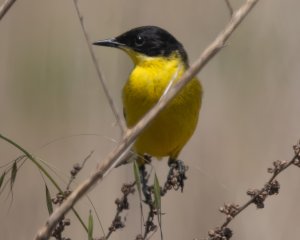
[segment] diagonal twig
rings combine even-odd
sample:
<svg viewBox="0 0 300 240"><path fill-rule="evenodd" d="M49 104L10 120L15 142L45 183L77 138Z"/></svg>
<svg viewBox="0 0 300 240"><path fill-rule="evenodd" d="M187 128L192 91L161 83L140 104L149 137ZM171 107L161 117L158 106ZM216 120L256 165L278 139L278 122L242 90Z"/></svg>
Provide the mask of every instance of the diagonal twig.
<svg viewBox="0 0 300 240"><path fill-rule="evenodd" d="M272 175L262 188L258 189L248 190L247 194L252 198L246 202L242 205L232 203L230 204L223 204L225 205L218 210L226 215L226 219L220 227L216 227L215 229L209 230L208 234L209 236L208 240L230 239L232 235L232 230L228 226L232 221L234 219L252 204L255 204L257 208L264 208L264 203L267 197L273 195L278 194L280 187L279 183L276 179L278 175L282 173L285 170L292 165L296 165L296 166L300 167L300 141L293 147L294 151L294 157L289 161L282 161L278 160L273 162L273 167L268 168L268 172L273 174Z"/></svg>
<svg viewBox="0 0 300 240"><path fill-rule="evenodd" d="M81 183L72 193L60 207L56 209L48 219L45 225L40 228L35 238L37 240L41 240L48 239L51 232L58 220L72 208L76 202L90 190L94 185L111 171L122 159L126 152L141 132L155 117L180 91L209 61L213 57L224 47L226 41L259 0L247 0L232 16L229 22L223 30L209 46L204 51L199 57L183 75L181 78L157 104L132 128L127 130L124 135L122 140L110 154L103 160L102 164L97 166L96 171L88 178Z"/></svg>
<svg viewBox="0 0 300 240"><path fill-rule="evenodd" d="M0 20L2 20L2 19L8 11L16 1L17 0L6 0L0 7Z"/></svg>
<svg viewBox="0 0 300 240"><path fill-rule="evenodd" d="M225 2L228 8L230 15L231 17L233 15L234 11L232 6L230 2L230 0L225 0Z"/></svg>
<svg viewBox="0 0 300 240"><path fill-rule="evenodd" d="M294 164L295 164L296 161L299 160L300 154L300 145L298 142L298 144L294 146L297 146L297 149L295 149L294 156L289 162L283 162L279 165L282 165L278 168L279 169L274 171L271 177L267 182L264 187L263 187L256 193L251 197L251 199L238 209L238 210L233 217L237 216L237 215L245 209L251 204L256 202L257 197L263 193L265 190L266 192L266 186L270 186L278 175L287 168ZM232 220L234 218L230 218L223 223L222 227L226 227ZM276 162L273 164L276 165Z"/></svg>
<svg viewBox="0 0 300 240"><path fill-rule="evenodd" d="M89 52L91 56L97 75L98 78L105 94L110 106L112 111L121 130L122 135L126 130L125 124L118 112L112 97L105 82L104 78L102 74L95 55L93 51L90 39L84 25L83 18L83 17L80 12L78 4L78 0L73 0L77 15L80 21L80 23L85 39L87 43Z"/></svg>

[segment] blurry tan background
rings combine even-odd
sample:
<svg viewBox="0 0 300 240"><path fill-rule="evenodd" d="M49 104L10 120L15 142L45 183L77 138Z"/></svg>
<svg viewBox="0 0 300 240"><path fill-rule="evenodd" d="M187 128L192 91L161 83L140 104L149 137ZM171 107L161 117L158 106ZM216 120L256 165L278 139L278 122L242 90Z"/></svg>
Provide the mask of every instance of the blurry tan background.
<svg viewBox="0 0 300 240"><path fill-rule="evenodd" d="M300 103L299 99L300 79L300 41L299 14L300 2L295 0L266 0L259 3L230 39L228 46L212 59L199 75L204 86L205 93L199 125L197 131L182 153L181 158L185 160L190 168L184 193L172 192L163 198L162 206L164 214L162 224L165 239L205 239L208 230L220 225L224 218L217 210L224 202L242 203L248 199L245 193L248 188L261 187L269 176L266 170L276 159L287 160L292 157L292 146L300 137ZM95 73L72 1L18 0L0 23L0 132L9 137L54 167L66 180L73 164L79 162L93 150L94 154L78 177L78 181L85 178L93 171L94 167L114 146L120 135L119 131ZM149 1L91 0L79 3L90 38L96 40L114 36L133 27L144 25L157 25L167 29L184 44L192 63L230 19L224 0ZM234 221L231 226L234 231L234 239L263 239L268 240L297 239L300 233L299 225L300 217L300 182L299 169L292 167L280 176L280 194L267 200L265 209L257 211L253 205ZM32 239L37 229L45 222L47 215L43 182L40 174L29 160L18 173L11 207L11 196L0 195L0 226L1 240ZM114 171L90 193L105 229L109 226L115 212L114 199L120 196L121 183L131 181L133 177L131 165ZM132 65L126 55L119 50L99 48L95 49L103 74L120 112L122 108L120 92ZM126 214L126 228L114 234L111 239L133 239L140 231L140 217L137 193L130 197L131 210ZM5 142L0 141L0 166L21 154ZM75 218L66 232L72 239L88 239ZM166 162L153 163L162 183L166 174ZM90 206L86 199L75 206L86 220ZM101 236L100 226L95 222L95 236ZM244 1L231 1L236 8ZM59 138L63 138L43 147L46 143ZM158 233L152 239L159 239Z"/></svg>

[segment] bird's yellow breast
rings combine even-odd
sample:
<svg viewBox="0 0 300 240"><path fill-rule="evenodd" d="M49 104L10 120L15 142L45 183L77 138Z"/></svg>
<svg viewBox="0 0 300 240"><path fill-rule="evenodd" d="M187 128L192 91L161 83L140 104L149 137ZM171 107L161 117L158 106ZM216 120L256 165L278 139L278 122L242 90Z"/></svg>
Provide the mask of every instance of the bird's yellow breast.
<svg viewBox="0 0 300 240"><path fill-rule="evenodd" d="M159 157L168 156L176 158L182 148L192 135L196 127L201 104L202 90L200 83L195 77L167 106L150 124L142 133L138 138L135 144L135 150L140 154L148 153L153 156ZM124 113L128 127L134 126L153 106L160 98L171 81L176 82L184 72L186 67L176 53L169 58L159 57L147 57L143 55L129 53L136 65L130 75L128 80L123 89L123 97Z"/></svg>

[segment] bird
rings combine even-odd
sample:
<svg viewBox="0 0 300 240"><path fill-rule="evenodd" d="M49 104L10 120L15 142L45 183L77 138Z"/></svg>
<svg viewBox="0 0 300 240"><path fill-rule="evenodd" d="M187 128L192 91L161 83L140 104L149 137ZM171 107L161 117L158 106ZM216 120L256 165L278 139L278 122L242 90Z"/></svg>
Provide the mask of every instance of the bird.
<svg viewBox="0 0 300 240"><path fill-rule="evenodd" d="M116 48L122 50L127 53L133 62L134 66L123 88L122 95L124 117L128 128L132 128L160 99L170 85L175 84L189 67L188 56L182 44L170 33L162 28L155 26L140 26L132 29L116 37L97 41L93 43L95 45ZM203 92L201 83L195 76L167 105L138 136L134 144L134 151L140 156L149 155L161 159L168 156L170 163L177 160L181 151L193 134L197 126L202 99ZM142 159L139 164L144 164Z"/></svg>

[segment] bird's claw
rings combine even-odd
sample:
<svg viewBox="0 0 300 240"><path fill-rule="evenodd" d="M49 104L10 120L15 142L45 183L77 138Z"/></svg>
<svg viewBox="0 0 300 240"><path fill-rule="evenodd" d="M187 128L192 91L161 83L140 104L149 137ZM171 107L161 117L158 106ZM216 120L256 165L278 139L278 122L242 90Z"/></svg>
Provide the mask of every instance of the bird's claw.
<svg viewBox="0 0 300 240"><path fill-rule="evenodd" d="M149 186L148 185L148 175L146 170L145 165L141 165L139 170L140 170L141 183L142 187L142 192L145 198L145 202L148 203L152 201L151 198L151 191Z"/></svg>
<svg viewBox="0 0 300 240"><path fill-rule="evenodd" d="M180 160L173 159L169 159L168 164L170 168L167 181L175 190L181 189L181 191L183 191L184 185L184 180L186 180L187 179L186 174L187 169L188 171L188 167L184 165L184 162Z"/></svg>

